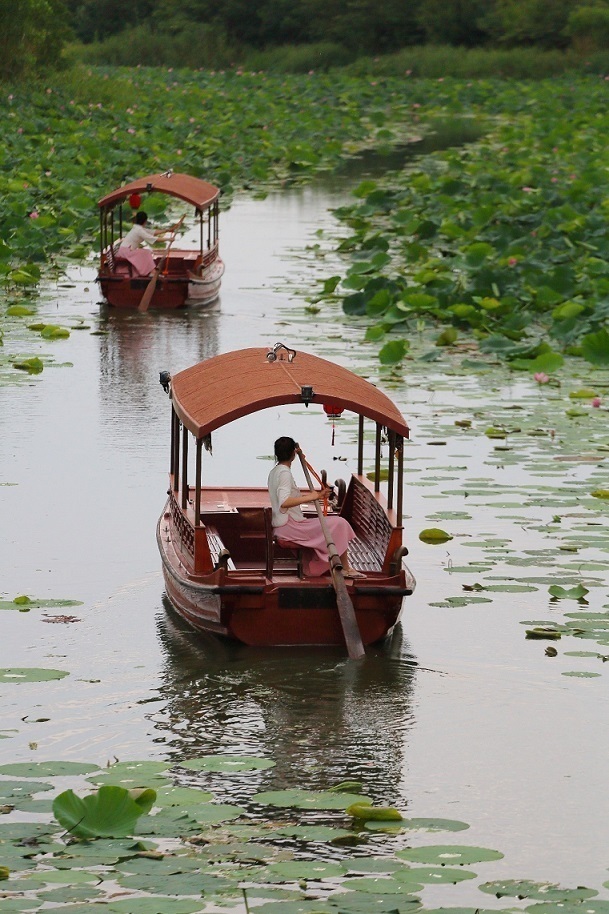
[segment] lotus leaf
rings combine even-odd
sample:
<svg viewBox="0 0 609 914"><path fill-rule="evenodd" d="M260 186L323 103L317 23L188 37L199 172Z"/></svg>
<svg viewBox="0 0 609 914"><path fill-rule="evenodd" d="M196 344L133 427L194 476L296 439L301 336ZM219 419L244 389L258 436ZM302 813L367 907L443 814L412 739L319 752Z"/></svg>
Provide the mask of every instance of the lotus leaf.
<svg viewBox="0 0 609 914"><path fill-rule="evenodd" d="M384 345L379 353L379 358L382 364L389 365L398 363L402 361L409 346L408 340L394 340Z"/></svg>
<svg viewBox="0 0 609 914"><path fill-rule="evenodd" d="M20 370L25 371L31 374L36 374L42 372L44 367L42 360L38 357L32 357L23 359L13 362L13 367Z"/></svg>
<svg viewBox="0 0 609 914"><path fill-rule="evenodd" d="M443 865L447 863L461 865L496 860L503 858L503 854L497 851L484 848L458 845L434 845L407 849L396 851L396 856L405 860L418 863L439 864Z"/></svg>
<svg viewBox="0 0 609 914"><path fill-rule="evenodd" d="M402 871L404 875L408 880L417 881L424 884L445 883L457 883L471 879L476 878L476 874L471 871L460 868L459 869L445 866L435 867L428 867L418 866L409 871Z"/></svg>
<svg viewBox="0 0 609 914"><path fill-rule="evenodd" d="M396 809L392 807L384 807L374 806L368 803L360 803L351 804L346 810L347 814L363 821L400 821L402 817L401 813Z"/></svg>
<svg viewBox="0 0 609 914"><path fill-rule="evenodd" d="M609 332L604 328L596 332L585 335L581 342L581 349L583 357L592 364L598 366L605 366L609 365Z"/></svg>
<svg viewBox="0 0 609 914"><path fill-rule="evenodd" d="M417 890L414 885L407 885L390 876L363 876L346 879L343 884L346 888L360 892L384 895L401 895L411 890Z"/></svg>
<svg viewBox="0 0 609 914"><path fill-rule="evenodd" d="M195 771L202 771L227 772L225 773L259 770L264 770L274 766L275 764L272 760L256 757L220 755L211 755L197 758L185 760L179 763L179 767L185 768Z"/></svg>
<svg viewBox="0 0 609 914"><path fill-rule="evenodd" d="M45 762L28 762L7 764L0 766L0 774L24 778L31 777L50 777L86 774L97 769L97 765L68 761L49 761ZM4 783L0 781L0 792Z"/></svg>
<svg viewBox="0 0 609 914"><path fill-rule="evenodd" d="M601 674L596 672L580 671L565 671L561 674L564 676L579 678L595 678L600 676Z"/></svg>
<svg viewBox="0 0 609 914"><path fill-rule="evenodd" d="M527 639L532 639L559 640L561 637L561 632L555 629L546 627L538 627L531 629L527 629L525 634Z"/></svg>
<svg viewBox="0 0 609 914"><path fill-rule="evenodd" d="M61 679L69 675L67 671L56 670L52 669L28 668L6 668L0 670L0 682L5 683L25 683L49 681Z"/></svg>
<svg viewBox="0 0 609 914"><path fill-rule="evenodd" d="M256 794L252 797L252 801L264 805L283 807L291 807L303 809L339 809L346 810L352 803L363 803L370 802L366 797L345 793L340 793L328 791L312 791L301 789L269 791Z"/></svg>
<svg viewBox="0 0 609 914"><path fill-rule="evenodd" d="M451 535L439 528L426 528L419 533L419 539L423 542L429 544L441 544L453 539L452 535Z"/></svg>
<svg viewBox="0 0 609 914"><path fill-rule="evenodd" d="M553 585L548 588L548 591L552 597L559 599L580 599L589 593L589 589L580 584L570 588L564 588L559 585Z"/></svg>
<svg viewBox="0 0 609 914"><path fill-rule="evenodd" d="M191 914L204 910L201 901L186 899L180 899L163 896L140 898L136 897L114 900L105 906L109 914Z"/></svg>
<svg viewBox="0 0 609 914"><path fill-rule="evenodd" d="M128 761L117 763L97 772L86 780L96 785L107 784L128 787L144 787L150 779L167 781L164 775L168 768L168 764L164 762L150 761Z"/></svg>
<svg viewBox="0 0 609 914"><path fill-rule="evenodd" d="M283 880L287 881L310 880L321 880L345 875L346 870L341 864L316 860L297 860L295 861L282 861L270 864L267 869L268 872L278 876Z"/></svg>
<svg viewBox="0 0 609 914"><path fill-rule="evenodd" d="M540 891L545 891L558 888L555 884L544 883L540 883L528 880L507 879L503 881L499 880L485 883L480 885L479 889L483 892L496 895L499 898L503 897L526 898L532 897L537 898Z"/></svg>
<svg viewBox="0 0 609 914"><path fill-rule="evenodd" d="M72 790L68 790L58 796L53 803L53 812L58 822L68 831L78 837L89 838L104 836L109 837L127 835L134 833L137 820L143 814L149 812L153 805L156 795L155 790L129 791L124 788L115 786L102 786L96 793L82 798L78 797Z"/></svg>
<svg viewBox="0 0 609 914"><path fill-rule="evenodd" d="M0 796L3 800L17 798L25 796L31 796L32 794L53 789L52 785L47 783L34 781L26 781L0 780ZM5 766L11 768L19 768L19 766ZM0 772L10 774L15 772Z"/></svg>
<svg viewBox="0 0 609 914"><path fill-rule="evenodd" d="M352 891L336 893L327 900L330 905L330 911L334 912L338 911L342 914L371 914L378 911L382 914L408 914L415 911L421 907L420 901L416 896L404 895L398 897L394 894L376 894L372 892L363 893ZM273 914L268 908L266 914ZM283 912L277 912L277 914L283 914Z"/></svg>

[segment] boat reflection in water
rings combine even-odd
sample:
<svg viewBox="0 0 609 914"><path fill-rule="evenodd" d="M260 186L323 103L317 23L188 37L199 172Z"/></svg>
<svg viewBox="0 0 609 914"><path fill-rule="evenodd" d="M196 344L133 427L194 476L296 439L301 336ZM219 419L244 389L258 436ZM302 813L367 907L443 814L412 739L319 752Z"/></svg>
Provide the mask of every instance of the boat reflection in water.
<svg viewBox="0 0 609 914"><path fill-rule="evenodd" d="M343 649L254 648L192 631L165 600L167 613L158 615L158 632L165 654L164 676L160 691L166 701L163 713L153 716L166 754L175 761L212 754L239 754L273 759L275 767L264 771L215 776L203 775L205 787L220 798L243 802L258 790L292 788L325 789L348 778L361 781L365 793L377 802L400 803L400 785L404 770L407 733L413 719L413 695L417 666L408 653L399 625L390 641L368 649L365 660L356 664L346 659Z"/></svg>

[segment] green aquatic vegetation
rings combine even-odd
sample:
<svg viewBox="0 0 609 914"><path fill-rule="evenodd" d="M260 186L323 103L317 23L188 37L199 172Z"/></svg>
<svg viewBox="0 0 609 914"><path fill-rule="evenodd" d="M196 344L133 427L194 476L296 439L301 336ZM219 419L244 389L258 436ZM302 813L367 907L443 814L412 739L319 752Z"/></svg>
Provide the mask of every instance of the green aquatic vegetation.
<svg viewBox="0 0 609 914"><path fill-rule="evenodd" d="M375 328L373 339L381 342L384 336L409 338L418 325L444 325L441 342L453 345L465 337L478 343L480 351L507 360L513 369L533 372L539 384L555 381L550 376L563 368L565 355L578 355L595 365L609 364L609 339L605 293L607 282L606 199L607 177L599 175L598 160L607 127L602 88L591 81L567 79L519 86L517 102L512 87L492 79L443 87L436 99L444 110L496 118L481 138L465 147L435 152L402 172L394 172L375 182L365 180L355 192L357 201L336 211L337 218L352 232L337 248L347 265L339 283L316 297L340 299L347 314L367 316ZM374 262L371 253L381 249L386 256L381 266L361 272L355 295L349 295L354 261ZM564 103L569 107L571 123L560 128L557 112Z"/></svg>
<svg viewBox="0 0 609 914"><path fill-rule="evenodd" d="M0 683L11 683L16 684L49 681L62 679L70 674L66 671L52 669L32 668L5 668L0 670Z"/></svg>
<svg viewBox="0 0 609 914"><path fill-rule="evenodd" d="M31 598L26 595L19 595L11 601L3 600L0 601L0 610L17 610L21 612L27 612L32 609L41 608L51 608L72 606L83 605L81 601L62 599L47 599Z"/></svg>
<svg viewBox="0 0 609 914"><path fill-rule="evenodd" d="M6 822L0 826L0 840L11 899L25 897L28 911L48 902L73 912L99 906L110 914L192 914L210 907L223 912L242 904L245 896L256 910L356 914L373 911L408 912L421 907L421 895L431 885L450 886L477 878L465 865L501 859L500 851L466 845L431 845L389 850L378 856L376 843L367 847L362 832L367 827L375 843L385 831L390 837L411 830L446 832L468 829L467 822L426 818L385 822L354 823L350 829L307 822L310 810L325 810L324 817L342 825L345 821L345 806L337 803L343 797L363 803L371 801L331 791L271 791L255 795L240 813L240 823L226 826L191 820L194 794L200 791L173 783L160 789L176 806L168 808L149 786L135 791L108 785L81 799L73 790L64 791L53 800L54 822ZM15 767L23 774L47 773L50 778L90 774L90 764L43 762ZM165 771L180 772L181 764L137 761L118 763L126 773L147 770L153 778ZM261 804L291 806L290 822L259 821ZM597 894L591 889L565 890L565 902L581 901ZM535 893L544 883L527 883L532 888L522 896L556 902L561 896ZM306 856L288 850L288 842L308 843ZM31 791L50 786L25 778L21 782ZM142 832L155 836L155 843L142 840ZM57 833L58 827L68 830L74 837ZM350 848L354 840L359 844L354 856ZM116 885L124 892L135 893L121 898ZM249 757L242 756L246 771ZM351 843L337 840L349 836Z"/></svg>
<svg viewBox="0 0 609 914"><path fill-rule="evenodd" d="M586 596L589 592L588 588L581 584L575 586L570 588L565 588L560 585L551 585L548 589L549 594L556 599L575 599L579 600Z"/></svg>
<svg viewBox="0 0 609 914"><path fill-rule="evenodd" d="M64 791L53 801L53 813L58 822L69 832L79 838L113 837L134 834L136 823L140 816L150 811L156 798L156 792L151 789L131 791L115 786L102 786L96 793L81 798L71 790Z"/></svg>
<svg viewBox="0 0 609 914"><path fill-rule="evenodd" d="M504 855L501 852L489 849L462 845L430 845L423 847L405 849L396 852L396 856L404 860L417 863L442 864L448 863L457 865L461 865L502 859Z"/></svg>
<svg viewBox="0 0 609 914"><path fill-rule="evenodd" d="M439 528L426 528L419 533L419 539L423 542L429 544L443 544L453 539L453 536L449 534L445 531Z"/></svg>
<svg viewBox="0 0 609 914"><path fill-rule="evenodd" d="M43 361L37 356L16 360L12 364L13 368L26 372L29 374L38 374L42 372L44 367Z"/></svg>
<svg viewBox="0 0 609 914"><path fill-rule="evenodd" d="M269 759L255 757L220 755L211 755L198 758L190 759L185 760L179 763L179 767L194 771L226 772L224 773L260 770L264 770L273 767L275 763Z"/></svg>

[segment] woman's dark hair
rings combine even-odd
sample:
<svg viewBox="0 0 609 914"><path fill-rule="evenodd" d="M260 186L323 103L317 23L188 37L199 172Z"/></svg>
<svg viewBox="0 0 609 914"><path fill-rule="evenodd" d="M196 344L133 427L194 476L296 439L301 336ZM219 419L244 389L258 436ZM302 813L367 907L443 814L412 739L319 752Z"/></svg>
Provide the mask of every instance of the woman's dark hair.
<svg viewBox="0 0 609 914"><path fill-rule="evenodd" d="M281 462L286 461L292 457L298 445L296 441L290 437L284 436L277 439L274 444L274 451L277 462Z"/></svg>
<svg viewBox="0 0 609 914"><path fill-rule="evenodd" d="M135 219L135 223L139 225L143 225L148 221L148 217L146 212L141 210L137 212Z"/></svg>

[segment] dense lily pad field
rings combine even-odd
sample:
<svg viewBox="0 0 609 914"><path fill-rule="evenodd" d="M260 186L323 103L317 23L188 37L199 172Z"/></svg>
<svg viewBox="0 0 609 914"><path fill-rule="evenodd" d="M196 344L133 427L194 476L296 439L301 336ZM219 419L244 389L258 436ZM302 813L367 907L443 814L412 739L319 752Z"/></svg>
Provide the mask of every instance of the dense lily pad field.
<svg viewBox="0 0 609 914"><path fill-rule="evenodd" d="M568 77L538 82L370 79L318 74L280 78L262 73L196 73L143 70L84 70L81 81L3 92L0 111L5 136L0 175L2 229L0 273L9 295L38 282L41 268L59 256L83 257L96 247L96 200L103 192L136 175L171 168L201 175L223 187L226 205L244 187L257 194L331 169L362 147L390 147L432 130L437 118L475 120L485 135L479 141L423 158L416 169L393 172L382 182L363 182L355 194L360 200L336 213L349 229L340 246L349 257L344 274L325 278L316 302L339 295L347 314L368 317L367 339L382 341L381 360L399 362L408 348L410 335L421 322L442 324L438 346L465 335L478 339L482 350L506 357L514 368L553 373L567 354L580 354L592 364L609 363L609 282L607 220L607 84L603 79Z"/></svg>

